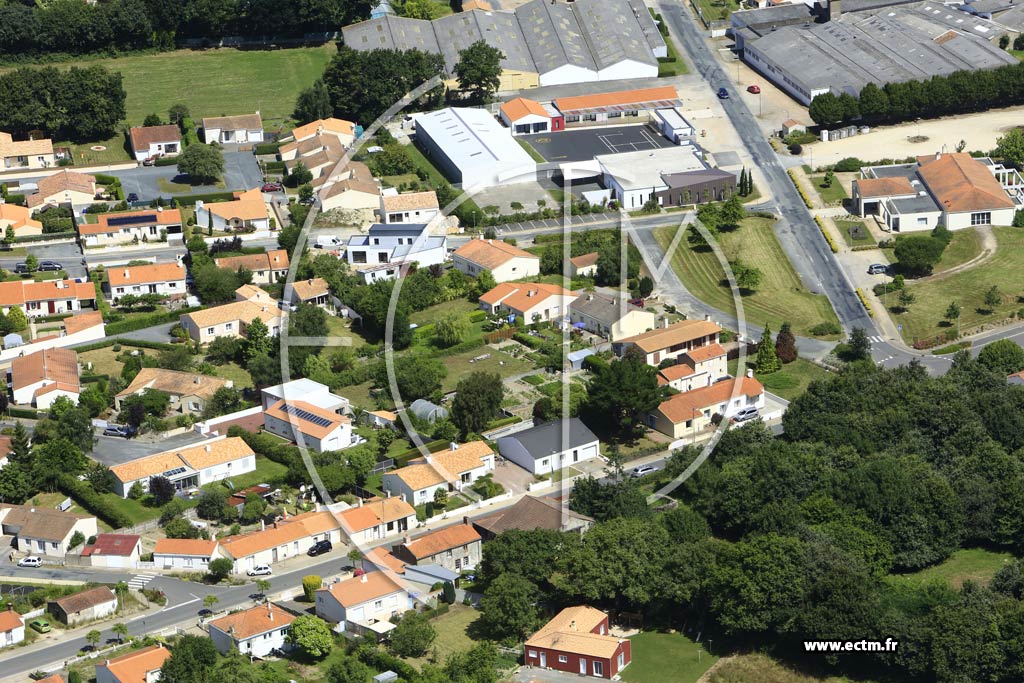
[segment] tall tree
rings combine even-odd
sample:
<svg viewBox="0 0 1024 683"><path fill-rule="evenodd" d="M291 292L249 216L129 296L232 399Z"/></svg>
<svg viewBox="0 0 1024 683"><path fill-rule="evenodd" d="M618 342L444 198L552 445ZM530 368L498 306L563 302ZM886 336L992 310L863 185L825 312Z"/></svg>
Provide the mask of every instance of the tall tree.
<svg viewBox="0 0 1024 683"><path fill-rule="evenodd" d="M496 416L501 404L504 394L502 379L497 373L492 373L477 371L460 380L456 388L456 396L452 403L451 415L453 421L460 429L464 437L472 432L478 434L484 430L488 422Z"/></svg>
<svg viewBox="0 0 1024 683"><path fill-rule="evenodd" d="M209 638L193 635L183 635L171 650L171 656L166 660L161 668L160 680L166 683L211 683L218 679L214 675L214 669L217 659L217 652L212 642Z"/></svg>
<svg viewBox="0 0 1024 683"><path fill-rule="evenodd" d="M489 45L483 40L479 40L459 52L459 59L454 68L455 74L459 82L460 89L469 93L471 102L482 103L488 102L499 86L502 69L501 63L505 56L502 51Z"/></svg>
<svg viewBox="0 0 1024 683"><path fill-rule="evenodd" d="M784 322L781 327L779 332L776 336L775 347L776 354L781 363L786 364L791 363L797 359L798 355L796 347L796 341L789 322Z"/></svg>
<svg viewBox="0 0 1024 683"><path fill-rule="evenodd" d="M1024 370L1024 350L1017 343L1010 339L1001 339L984 346L978 355L977 359L980 364L992 371L1004 375L1008 375Z"/></svg>
<svg viewBox="0 0 1024 683"><path fill-rule="evenodd" d="M775 343L772 338L771 332L767 324L763 331L761 339L758 345L757 353L755 361L755 372L760 375L773 373L781 369L781 362L776 352Z"/></svg>
<svg viewBox="0 0 1024 683"><path fill-rule="evenodd" d="M595 422L606 426L614 437L627 440L636 437L643 428L643 418L663 400L665 393L657 381L657 370L647 364L644 358L628 354L620 360L598 368L589 381L587 387L588 397L586 407Z"/></svg>
<svg viewBox="0 0 1024 683"><path fill-rule="evenodd" d="M524 577L513 574L506 574L497 577L489 586L480 603L481 621L486 633L492 638L499 641L506 639L520 641L533 632L538 625L538 606L539 593L536 586Z"/></svg>
<svg viewBox="0 0 1024 683"><path fill-rule="evenodd" d="M187 175L194 183L211 184L221 178L225 169L223 151L218 145L193 144L187 147L179 157L177 166L179 173Z"/></svg>
<svg viewBox="0 0 1024 683"><path fill-rule="evenodd" d="M301 91L297 99L293 116L300 124L309 123L313 121L328 118L333 115L333 109L330 98L330 94L322 79L318 79L312 86Z"/></svg>

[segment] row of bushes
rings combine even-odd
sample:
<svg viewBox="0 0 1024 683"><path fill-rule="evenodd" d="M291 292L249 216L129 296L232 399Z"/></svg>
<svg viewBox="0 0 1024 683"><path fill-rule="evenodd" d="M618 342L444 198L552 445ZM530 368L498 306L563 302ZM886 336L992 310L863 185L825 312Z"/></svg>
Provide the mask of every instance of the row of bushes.
<svg viewBox="0 0 1024 683"><path fill-rule="evenodd" d="M489 430L497 429L505 426L518 423L522 421L522 418L517 416L512 416L495 420L488 423L486 429Z"/></svg>
<svg viewBox="0 0 1024 683"><path fill-rule="evenodd" d="M869 316L870 317L874 317L874 312L872 307L866 297L861 288L856 288L856 293L861 302Z"/></svg>
<svg viewBox="0 0 1024 683"><path fill-rule="evenodd" d="M76 347L77 353L83 353L104 348L115 345L120 345L157 350L166 350L175 348L175 345L168 343L143 340L134 340L115 338L106 338L106 339L84 346Z"/></svg>
<svg viewBox="0 0 1024 683"><path fill-rule="evenodd" d="M163 156L165 157L160 157L155 160L154 165L158 167L177 166L179 160L175 157L171 157Z"/></svg>
<svg viewBox="0 0 1024 683"><path fill-rule="evenodd" d="M520 332L513 335L514 340L527 346L532 349L537 350L541 349L547 343L544 339Z"/></svg>
<svg viewBox="0 0 1024 683"><path fill-rule="evenodd" d="M839 253L839 248L826 229L822 219L818 216L815 216L814 219L831 250L833 254Z"/></svg>
<svg viewBox="0 0 1024 683"><path fill-rule="evenodd" d="M8 407L7 414L11 417L15 417L27 419L39 419L39 414L36 410L28 408L24 408Z"/></svg>
<svg viewBox="0 0 1024 683"><path fill-rule="evenodd" d="M297 447L283 442L279 439L266 433L253 433L236 425L229 427L228 435L241 437L255 453L287 467L301 466L301 453Z"/></svg>
<svg viewBox="0 0 1024 683"><path fill-rule="evenodd" d="M174 311L162 311L113 322L106 325L106 334L112 335L125 333L165 323L177 322L182 314L189 313L200 309L200 307L190 307Z"/></svg>
<svg viewBox="0 0 1024 683"><path fill-rule="evenodd" d="M15 238L15 243L30 243L64 239L74 239L78 236L74 230L65 232L51 233L36 235L25 235Z"/></svg>
<svg viewBox="0 0 1024 683"><path fill-rule="evenodd" d="M418 448L412 448L392 456L395 461L397 467L403 466L411 460L421 456L422 454ZM428 452L432 453L444 450L449 447L449 441L441 439L425 443L424 446Z"/></svg>
<svg viewBox="0 0 1024 683"><path fill-rule="evenodd" d="M255 155L275 155L278 153L281 143L275 142L270 143L262 143L255 145L254 150Z"/></svg>
<svg viewBox="0 0 1024 683"><path fill-rule="evenodd" d="M217 193L199 194L189 195L185 195L174 198L178 206L194 206L197 201L203 201L209 203L219 201L231 201L235 198L233 192L221 192Z"/></svg>
<svg viewBox="0 0 1024 683"><path fill-rule="evenodd" d="M83 384L91 383L95 383L105 381L109 381L110 376L105 374L82 374L79 381Z"/></svg>
<svg viewBox="0 0 1024 683"><path fill-rule="evenodd" d="M793 169L789 169L787 172L790 178L805 204L805 206L809 209L813 208L812 203L797 180Z"/></svg>
<svg viewBox="0 0 1024 683"><path fill-rule="evenodd" d="M273 162L266 162L265 165L266 171L271 172L284 172L287 170L286 163L282 161L275 161Z"/></svg>
<svg viewBox="0 0 1024 683"><path fill-rule="evenodd" d="M64 474L58 480L58 487L62 492L88 511L96 516L115 529L127 528L134 526L134 520L129 516L121 511L106 504L101 495L96 492L88 482L80 481L72 475Z"/></svg>

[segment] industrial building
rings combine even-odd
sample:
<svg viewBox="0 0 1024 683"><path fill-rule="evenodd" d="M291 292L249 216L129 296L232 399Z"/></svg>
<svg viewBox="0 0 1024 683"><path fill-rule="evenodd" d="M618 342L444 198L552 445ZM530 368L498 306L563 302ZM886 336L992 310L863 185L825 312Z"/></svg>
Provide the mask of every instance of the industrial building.
<svg viewBox="0 0 1024 683"><path fill-rule="evenodd" d="M858 95L865 85L922 80L961 71L988 69L1015 64L1019 61L994 43L1005 30L991 21L978 16L969 17L953 8L931 1L880 7L876 3L831 1L824 8L799 4L736 12L731 15L732 34L742 59L804 105L808 105L815 96L826 93ZM849 9L866 6L874 8L843 12Z"/></svg>
<svg viewBox="0 0 1024 683"><path fill-rule="evenodd" d="M662 208L726 200L736 189L736 177L733 173L709 166L702 158L701 148L691 144L682 144L677 147L595 156L601 173L603 186L611 191L614 199L620 202L625 210L635 210L643 207L646 202L655 199Z"/></svg>
<svg viewBox="0 0 1024 683"><path fill-rule="evenodd" d="M390 49L405 50L415 48L443 56L447 75L453 76L460 52L481 39L504 53L501 91L541 86L595 81L657 77L659 57L667 57L667 47L653 18L641 0L532 0L510 12L476 9L429 21L387 15L345 27L343 31L344 44L356 50Z"/></svg>

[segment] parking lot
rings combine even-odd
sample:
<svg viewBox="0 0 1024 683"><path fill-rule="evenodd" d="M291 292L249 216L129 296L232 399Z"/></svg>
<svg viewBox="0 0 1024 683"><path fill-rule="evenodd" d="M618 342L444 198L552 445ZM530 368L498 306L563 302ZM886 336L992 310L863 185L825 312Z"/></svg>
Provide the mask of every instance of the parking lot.
<svg viewBox="0 0 1024 683"><path fill-rule="evenodd" d="M152 166L111 172L120 179L126 195L133 193L137 194L140 201L150 201L159 197L169 198L173 194L203 194L233 190L246 190L261 186L264 180L255 156L250 152L224 151L225 168L223 187L209 186L190 186L183 189L175 187L172 193L170 184L178 185L187 184L187 177L180 177L176 166Z"/></svg>
<svg viewBox="0 0 1024 683"><path fill-rule="evenodd" d="M549 162L571 162L592 160L595 155L610 154L673 147L673 143L664 137L655 129L648 125L633 125L564 130L560 132L521 136L520 139L524 140Z"/></svg>

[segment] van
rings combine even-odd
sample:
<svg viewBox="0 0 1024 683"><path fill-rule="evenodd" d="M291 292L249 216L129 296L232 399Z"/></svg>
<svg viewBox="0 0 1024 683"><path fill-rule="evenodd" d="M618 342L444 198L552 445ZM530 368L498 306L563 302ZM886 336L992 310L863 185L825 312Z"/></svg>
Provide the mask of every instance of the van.
<svg viewBox="0 0 1024 683"><path fill-rule="evenodd" d="M342 239L336 236L331 236L317 236L315 244L315 248L330 248L340 246L342 243Z"/></svg>

